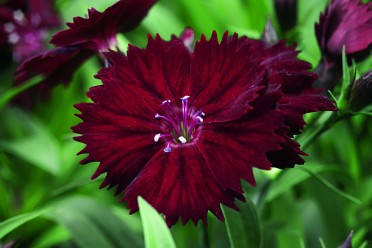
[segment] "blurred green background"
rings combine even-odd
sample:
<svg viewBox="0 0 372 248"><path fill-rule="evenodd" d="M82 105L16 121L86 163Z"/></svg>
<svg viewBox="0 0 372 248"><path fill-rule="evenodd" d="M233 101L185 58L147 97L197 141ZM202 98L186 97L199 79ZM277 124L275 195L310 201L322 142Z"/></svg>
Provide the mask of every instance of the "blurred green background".
<svg viewBox="0 0 372 248"><path fill-rule="evenodd" d="M129 215L124 202L120 203L120 196L113 198L114 190L99 189L102 177L91 182L90 178L97 166L95 162L81 167L78 162L84 157L75 155L84 146L72 140L73 134L70 128L79 122L73 104L88 101L85 94L88 88L101 83L92 77L102 66L96 57L81 66L69 87L60 86L53 90L49 101L38 101L32 112L10 104L0 109L0 245L13 244L17 247L141 247L145 246L143 225L147 231L146 245L154 247L170 247L173 239L177 247L205 247L207 235L212 247L243 247L248 243L250 247L280 247L336 247L343 243L350 231L354 230L353 244L357 247L368 247L372 236L372 122L370 117L360 116L339 123L304 150L310 155L305 165L282 171L274 169L268 172L255 170L258 185L255 189L244 183L248 204L241 204L242 214L224 208L229 221L223 224L210 214L206 234L201 222L195 227L191 222L183 226L179 223L170 230L171 237L166 229L149 227L149 220L161 221L154 216L147 218L147 223L142 223L139 213ZM289 44L297 40L301 57L316 66L321 57L314 33L314 24L327 4L325 0L299 0L297 27L287 34L281 34L274 11L272 0L161 0L151 10L148 16L136 30L125 35L119 35L120 47L124 52L129 43L142 47L146 46L148 33L154 35L158 33L166 40L173 34L178 35L187 27L194 28L197 41L203 32L208 38L215 29L221 37L225 30L258 39L264 28L268 15L281 38L286 38ZM56 7L64 21L71 21L74 16L85 16L88 7L93 7L102 11L116 1L56 0ZM11 87L13 73L17 65L4 63L0 70L0 96ZM357 65L360 73L370 69L372 58ZM150 211L143 210L143 214L155 215Z"/></svg>

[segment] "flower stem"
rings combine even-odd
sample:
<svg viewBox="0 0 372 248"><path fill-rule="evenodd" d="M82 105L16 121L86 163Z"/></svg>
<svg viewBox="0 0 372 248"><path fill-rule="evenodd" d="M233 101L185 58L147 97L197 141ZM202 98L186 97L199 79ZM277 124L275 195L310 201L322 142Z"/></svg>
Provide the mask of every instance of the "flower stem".
<svg viewBox="0 0 372 248"><path fill-rule="evenodd" d="M300 143L302 147L304 150L311 144L322 134L331 127L334 123L338 121L338 117L337 113L332 113L332 114L322 125L315 127L317 126L314 126L312 127L316 129L313 132L306 136L305 137L303 141L300 141Z"/></svg>

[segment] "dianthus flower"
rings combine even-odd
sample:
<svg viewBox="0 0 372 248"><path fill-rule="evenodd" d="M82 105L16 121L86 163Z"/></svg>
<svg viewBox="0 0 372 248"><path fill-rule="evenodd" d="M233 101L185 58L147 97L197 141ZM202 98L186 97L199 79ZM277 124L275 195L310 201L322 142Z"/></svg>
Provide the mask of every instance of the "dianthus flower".
<svg viewBox="0 0 372 248"><path fill-rule="evenodd" d="M371 9L372 3L363 4L358 0L332 0L332 3L326 8L325 13L320 16L319 23L315 24L316 36L323 55L327 63L341 63L342 51L344 45L345 47L347 56L357 59L362 58L370 54L372 42L372 11Z"/></svg>
<svg viewBox="0 0 372 248"><path fill-rule="evenodd" d="M106 172L106 178L100 187L112 187L117 185L116 194L123 193L123 199L132 213L138 210L137 197L141 196L163 215L169 227L175 224L180 217L184 223L191 219L196 225L199 220L206 222L208 210L223 221L220 203L237 210L234 199L244 200L241 178L255 186L253 168L268 170L273 166L284 168L303 162L299 146L292 138L305 124L302 115L309 112L334 109L332 102L311 87L316 76L308 70L311 65L296 58L295 46L286 47L283 41L269 48L263 41L225 34L219 43L215 31L209 41L203 35L191 53L181 39L174 38L166 42L158 36L154 39L150 37L145 50L130 45L126 55L112 51L106 54L111 66L100 71L96 76L104 84L90 89L87 95L94 102L76 104L82 122L73 128L74 133L82 134L74 139L87 145L79 154L89 154L80 163L84 164L95 161L100 163L92 179Z"/></svg>
<svg viewBox="0 0 372 248"><path fill-rule="evenodd" d="M342 73L342 51L344 46L346 54L349 61L352 59L359 61L367 57L371 54L372 42L372 11L371 9L372 3L363 4L360 0L332 0L331 4L327 7L324 13L320 15L319 23L315 23L315 31L317 39L322 55L322 61L317 69L320 79L317 85L331 90L341 77Z"/></svg>
<svg viewBox="0 0 372 248"><path fill-rule="evenodd" d="M46 50L46 44L45 40L47 37L47 31L60 25L60 21L57 14L53 9L51 0L35 0L23 1L9 0L0 6L0 45L9 44L13 45L13 57L16 62L22 61L34 55Z"/></svg>
<svg viewBox="0 0 372 248"><path fill-rule="evenodd" d="M100 54L116 47L116 34L119 32L127 32L134 29L146 15L148 11L157 0L121 0L107 8L104 12L100 12L93 8L89 9L87 18L75 17L71 23L67 23L68 29L61 31L53 36L50 42L56 46L56 48L33 57L26 61L18 67L15 76L16 83L20 84L37 75L42 75L44 78L38 87L39 90L44 91L59 83L69 84L73 74L79 67L83 63L89 58L95 54Z"/></svg>

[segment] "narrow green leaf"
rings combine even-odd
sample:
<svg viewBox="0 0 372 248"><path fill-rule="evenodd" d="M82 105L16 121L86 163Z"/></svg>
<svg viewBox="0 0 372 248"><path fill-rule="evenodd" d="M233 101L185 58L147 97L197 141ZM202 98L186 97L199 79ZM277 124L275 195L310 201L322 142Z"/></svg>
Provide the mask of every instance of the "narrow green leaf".
<svg viewBox="0 0 372 248"><path fill-rule="evenodd" d="M337 102L337 107L341 110L347 109L349 104L349 97L351 88L353 83L354 83L356 70L356 66L354 63L352 68L350 70L349 68L347 60L345 46L343 47L342 58L343 77L342 81L340 95ZM352 75L353 77L350 76Z"/></svg>
<svg viewBox="0 0 372 248"><path fill-rule="evenodd" d="M1 109L10 101L16 96L26 90L36 85L41 82L42 78L42 76L36 76L24 83L16 87L13 87L4 93L0 96L0 109Z"/></svg>
<svg viewBox="0 0 372 248"><path fill-rule="evenodd" d="M32 220L50 211L50 209L45 209L37 211L36 211L19 215L6 220L2 222L0 222L0 239L1 239L6 235L13 231L15 229Z"/></svg>
<svg viewBox="0 0 372 248"><path fill-rule="evenodd" d="M131 247L143 247L143 243L139 236L136 236L113 212L109 207L93 199L85 197L72 197L57 203L57 206L50 217L69 231L72 239L78 247L89 247L93 248L108 247L127 247L129 243Z"/></svg>
<svg viewBox="0 0 372 248"><path fill-rule="evenodd" d="M231 248L248 247L252 247L256 248L261 246L262 235L261 224L255 206L251 200L248 197L246 203L237 202L240 212L234 210L224 206L222 208L225 218L225 222L230 242Z"/></svg>
<svg viewBox="0 0 372 248"><path fill-rule="evenodd" d="M32 247L37 248L60 247L58 245L61 243L70 239L70 235L68 231L63 227L59 225L57 225L47 230L40 235L41 237L36 239L36 241L32 243Z"/></svg>
<svg viewBox="0 0 372 248"><path fill-rule="evenodd" d="M355 115L359 115L372 116L372 112L365 112L361 111L363 112L350 112Z"/></svg>
<svg viewBox="0 0 372 248"><path fill-rule="evenodd" d="M361 204L362 202L358 199L346 193L345 193L338 189L324 178L321 176L305 167L302 167L300 168L308 173L320 182L326 187L332 191L336 194L343 198L352 202L356 204Z"/></svg>
<svg viewBox="0 0 372 248"><path fill-rule="evenodd" d="M350 72L347 61L345 46L343 46L342 54L342 58L343 74L343 78L341 88L341 93L345 92L346 89L350 81Z"/></svg>
<svg viewBox="0 0 372 248"><path fill-rule="evenodd" d="M44 124L36 119L26 115L21 116L23 122L21 126L22 131L29 134L16 139L10 140L4 140L0 142L0 149L12 154L28 162L53 175L57 175L59 172L61 167L60 158L60 153L58 141Z"/></svg>
<svg viewBox="0 0 372 248"><path fill-rule="evenodd" d="M170 232L165 223L165 222L154 208L150 205L142 198L138 196L138 202L142 221L144 232L145 242L146 248L161 248L165 247L169 248L176 247L173 239Z"/></svg>
<svg viewBox="0 0 372 248"><path fill-rule="evenodd" d="M308 173L302 170L298 167L289 170L285 170L281 172L281 173L272 183L269 189L269 191L266 197L266 201L272 201L273 199L286 192L298 184L309 178L310 176ZM312 171L317 173L318 172L329 170L329 167L323 166L318 166L314 164L308 163L307 162L307 167Z"/></svg>
<svg viewBox="0 0 372 248"><path fill-rule="evenodd" d="M319 236L319 240L321 247L322 248L327 248L322 238L320 237Z"/></svg>

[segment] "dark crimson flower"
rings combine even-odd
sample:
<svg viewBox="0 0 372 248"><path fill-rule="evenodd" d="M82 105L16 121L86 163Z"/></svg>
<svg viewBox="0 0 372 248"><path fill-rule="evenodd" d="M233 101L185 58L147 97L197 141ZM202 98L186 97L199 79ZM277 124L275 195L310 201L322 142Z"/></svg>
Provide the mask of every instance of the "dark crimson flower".
<svg viewBox="0 0 372 248"><path fill-rule="evenodd" d="M72 23L67 23L68 29L60 32L53 36L51 41L57 48L38 55L26 61L18 67L15 76L16 83L20 84L37 75L42 75L46 78L41 82L39 88L48 89L61 82L67 84L70 80L73 74L78 68L79 65L95 54L115 48L116 42L116 34L119 32L127 32L135 28L146 15L149 9L157 0L121 0L107 8L103 13L98 11L93 8L89 9L87 18L75 17Z"/></svg>
<svg viewBox="0 0 372 248"><path fill-rule="evenodd" d="M15 61L19 62L45 50L46 50L46 46L45 39L46 39L48 30L58 27L61 24L57 14L52 7L52 1L48 0L38 0L22 1L10 0L1 6L0 7L0 46L8 43L13 46L13 56Z"/></svg>
<svg viewBox="0 0 372 248"><path fill-rule="evenodd" d="M274 3L275 10L278 21L283 32L286 32L290 30L296 25L297 19L297 0L275 0Z"/></svg>
<svg viewBox="0 0 372 248"><path fill-rule="evenodd" d="M304 127L303 114L314 111L335 109L328 98L319 95L319 91L311 87L316 76L308 70L311 65L296 58L295 46L286 47L284 42L268 47L264 42L234 35L230 38L226 32L219 44L215 31L209 41L203 35L191 54L181 39L174 38L166 43L158 36L153 40L150 36L145 50L130 45L126 56L115 52L105 54L112 66L103 69L95 76L104 83L100 86L92 87L87 94L94 102L77 104L76 108L82 113L77 115L84 121L72 128L74 132L82 135L74 138L87 145L79 154L89 154L80 163L101 162L92 179L106 172L106 178L100 187L113 187L117 185L116 194L124 193L123 200L127 201L132 213L138 210L137 197L141 196L165 216L168 226L175 224L180 217L185 224L190 218L195 224L200 220L206 221L208 210L223 221L220 204L236 209L235 198L244 200L241 179L255 185L253 168L268 170L273 166L284 168L303 162L299 146L291 137Z"/></svg>
<svg viewBox="0 0 372 248"><path fill-rule="evenodd" d="M372 11L371 9L372 3L363 4L358 0L334 0L326 9L324 14L321 14L319 22L315 24L315 31L318 43L320 47L322 55L322 60L317 69L320 78L316 85L331 90L339 80L342 74L342 52L344 45L348 61L352 58L358 61L370 55L372 44Z"/></svg>

